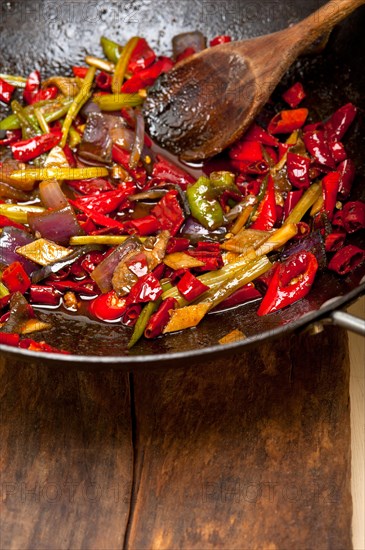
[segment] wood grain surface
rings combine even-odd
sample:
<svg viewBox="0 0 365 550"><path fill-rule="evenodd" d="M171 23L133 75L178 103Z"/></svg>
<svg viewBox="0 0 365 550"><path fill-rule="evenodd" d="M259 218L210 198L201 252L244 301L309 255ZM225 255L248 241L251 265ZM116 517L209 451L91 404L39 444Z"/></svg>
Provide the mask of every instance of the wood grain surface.
<svg viewBox="0 0 365 550"><path fill-rule="evenodd" d="M60 372L44 365L30 366L7 362L1 366L0 388L1 404L1 549L120 549L184 549L325 548L333 550L351 547L349 364L346 332L329 327L317 336L304 335L263 345L258 349L208 364L201 370L195 364L180 369L139 373L129 377L114 371L100 373Z"/></svg>

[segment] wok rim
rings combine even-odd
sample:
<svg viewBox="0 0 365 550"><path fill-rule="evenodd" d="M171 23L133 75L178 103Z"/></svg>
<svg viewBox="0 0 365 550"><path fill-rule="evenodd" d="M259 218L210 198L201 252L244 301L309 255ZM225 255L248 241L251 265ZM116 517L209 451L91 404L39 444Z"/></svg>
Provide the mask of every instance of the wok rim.
<svg viewBox="0 0 365 550"><path fill-rule="evenodd" d="M365 280L359 286L342 296L329 299L317 310L305 314L296 320L267 331L261 332L247 338L223 345L217 344L203 348L194 349L183 352L164 353L140 355L107 356L63 354L48 352L37 352L5 345L0 345L0 352L23 359L45 361L49 363L60 363L77 366L86 364L96 371L95 366L99 364L100 368L121 366L122 367L141 365L151 366L157 363L161 366L168 367L170 363L200 359L204 357L209 359L223 355L227 353L237 352L244 348L256 345L266 340L278 338L309 326L316 321L327 319L329 314L350 304L365 293Z"/></svg>

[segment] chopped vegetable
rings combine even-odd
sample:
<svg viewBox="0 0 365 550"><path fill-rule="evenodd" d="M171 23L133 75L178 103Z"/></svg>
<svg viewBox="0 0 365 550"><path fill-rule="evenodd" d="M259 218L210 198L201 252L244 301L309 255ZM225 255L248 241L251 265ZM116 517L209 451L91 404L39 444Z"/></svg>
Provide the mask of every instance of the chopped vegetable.
<svg viewBox="0 0 365 550"><path fill-rule="evenodd" d="M38 239L24 246L17 248L17 253L30 260L40 265L46 266L54 262L62 259L72 253L72 249L68 249L46 239Z"/></svg>

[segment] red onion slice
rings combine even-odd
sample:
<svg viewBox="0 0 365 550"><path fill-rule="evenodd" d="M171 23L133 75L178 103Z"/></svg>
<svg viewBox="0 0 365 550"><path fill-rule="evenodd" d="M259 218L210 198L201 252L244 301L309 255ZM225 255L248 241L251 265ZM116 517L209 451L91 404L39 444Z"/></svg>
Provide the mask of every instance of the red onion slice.
<svg viewBox="0 0 365 550"><path fill-rule="evenodd" d="M38 232L42 237L62 245L68 245L70 237L83 234L82 230L78 222L74 212L69 204L65 207L56 209L40 213L28 213L28 223L33 233Z"/></svg>
<svg viewBox="0 0 365 550"><path fill-rule="evenodd" d="M39 185L40 196L43 204L46 208L55 209L62 208L68 205L68 201L56 179L41 182Z"/></svg>

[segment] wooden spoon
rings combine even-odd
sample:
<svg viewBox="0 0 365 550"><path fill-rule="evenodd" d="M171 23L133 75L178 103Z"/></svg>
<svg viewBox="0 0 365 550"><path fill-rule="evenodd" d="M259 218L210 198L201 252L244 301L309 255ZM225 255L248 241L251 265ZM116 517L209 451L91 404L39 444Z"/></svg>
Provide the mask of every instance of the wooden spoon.
<svg viewBox="0 0 365 550"><path fill-rule="evenodd" d="M330 30L359 6L365 3L365 0L332 0L304 20L284 30L249 40L233 42L206 49L178 63L172 70L160 77L146 100L144 110L151 137L162 146L187 161L201 160L215 155L239 138L252 122L284 74L296 58L321 35Z"/></svg>

